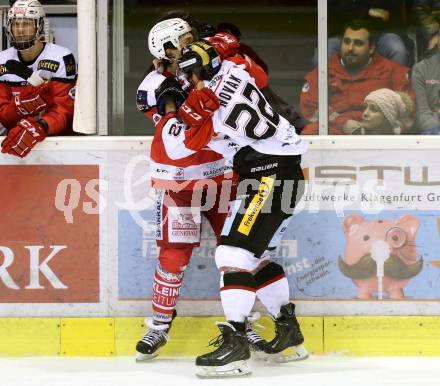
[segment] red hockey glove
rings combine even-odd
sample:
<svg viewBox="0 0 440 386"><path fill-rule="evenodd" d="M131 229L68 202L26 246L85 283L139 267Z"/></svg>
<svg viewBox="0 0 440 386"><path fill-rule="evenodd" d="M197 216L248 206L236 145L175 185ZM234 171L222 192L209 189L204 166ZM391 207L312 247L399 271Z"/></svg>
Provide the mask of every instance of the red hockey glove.
<svg viewBox="0 0 440 386"><path fill-rule="evenodd" d="M44 110L49 103L49 99L48 95L49 91L49 84L50 83L46 82L41 85L36 87L32 87L30 91L23 94L19 94L15 96L15 101L16 109L17 113L21 116L35 115Z"/></svg>
<svg viewBox="0 0 440 386"><path fill-rule="evenodd" d="M198 151L207 146L207 145L215 134L213 126L212 119L206 119L201 126L195 126L191 127L185 131L185 138L184 143L187 148L196 151Z"/></svg>
<svg viewBox="0 0 440 386"><path fill-rule="evenodd" d="M21 158L25 157L37 143L43 141L46 136L46 132L44 126L31 118L27 119L23 119L18 122L16 126L9 131L7 136L2 143L2 153L6 153L17 156Z"/></svg>
<svg viewBox="0 0 440 386"><path fill-rule="evenodd" d="M193 89L186 100L179 109L179 114L183 121L190 126L199 126L209 117L220 107L220 103L216 95L211 89L205 87L200 90Z"/></svg>
<svg viewBox="0 0 440 386"><path fill-rule="evenodd" d="M214 47L218 54L222 60L235 55L238 53L240 47L240 43L234 35L224 32L219 32L212 37L206 38Z"/></svg>

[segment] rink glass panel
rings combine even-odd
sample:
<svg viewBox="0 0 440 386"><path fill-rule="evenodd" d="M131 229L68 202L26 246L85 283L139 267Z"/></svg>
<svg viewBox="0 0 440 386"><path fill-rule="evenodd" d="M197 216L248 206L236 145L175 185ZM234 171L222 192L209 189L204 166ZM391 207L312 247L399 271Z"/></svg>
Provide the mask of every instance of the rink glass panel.
<svg viewBox="0 0 440 386"><path fill-rule="evenodd" d="M109 135L150 135L154 132L152 123L137 110L135 101L137 89L153 59L148 50L147 36L156 19L166 12L175 9L180 9L188 12L196 19L215 25L222 22L228 22L238 25L242 34L241 41L251 46L269 67L270 86L289 104L299 105L299 97L303 83L303 75L311 70L313 51L317 44L317 0L308 0L294 1L280 0L275 2L260 0L253 1L247 0L238 2L230 0L223 2L221 6L201 1L184 2L167 0L154 7L141 0L125 0L123 8L118 7L119 2L115 0L109 2L109 22L111 45L113 58L109 60L112 69L109 73L110 93L113 99L113 111L110 118ZM118 81L118 72L123 67L123 82ZM123 45L115 46L115 39L123 39ZM123 87L123 95L117 87L111 89L116 80L118 87ZM118 62L122 54L124 63ZM123 15L117 16L121 11Z"/></svg>

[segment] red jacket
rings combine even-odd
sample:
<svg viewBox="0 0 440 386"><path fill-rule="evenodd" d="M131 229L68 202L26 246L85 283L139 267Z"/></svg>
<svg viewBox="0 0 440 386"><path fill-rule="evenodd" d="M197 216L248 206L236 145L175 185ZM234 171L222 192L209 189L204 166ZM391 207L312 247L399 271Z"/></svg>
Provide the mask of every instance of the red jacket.
<svg viewBox="0 0 440 386"><path fill-rule="evenodd" d="M403 91L409 93L411 97L415 99L408 76L409 69L376 53L372 58L372 62L361 72L353 76L347 72L341 61L340 57L337 52L331 58L328 65L328 80L329 86L328 90L329 110L329 134L343 134L342 127L349 119L360 121L362 115L364 99L370 92L382 88L387 88L397 91ZM312 72L308 73L305 77L306 82L303 87L300 99L301 110L306 119L313 121L305 127L301 134L318 134L318 71L316 67Z"/></svg>

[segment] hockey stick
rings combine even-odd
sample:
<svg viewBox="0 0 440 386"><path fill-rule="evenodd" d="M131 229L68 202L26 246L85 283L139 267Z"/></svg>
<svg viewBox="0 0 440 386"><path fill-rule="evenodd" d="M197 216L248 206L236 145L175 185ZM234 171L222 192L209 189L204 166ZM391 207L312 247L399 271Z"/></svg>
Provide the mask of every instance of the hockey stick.
<svg viewBox="0 0 440 386"><path fill-rule="evenodd" d="M39 76L36 72L34 72L23 63L19 61L10 59L5 64L6 68L9 73L16 75L28 81L32 86L38 86L44 83L44 79Z"/></svg>

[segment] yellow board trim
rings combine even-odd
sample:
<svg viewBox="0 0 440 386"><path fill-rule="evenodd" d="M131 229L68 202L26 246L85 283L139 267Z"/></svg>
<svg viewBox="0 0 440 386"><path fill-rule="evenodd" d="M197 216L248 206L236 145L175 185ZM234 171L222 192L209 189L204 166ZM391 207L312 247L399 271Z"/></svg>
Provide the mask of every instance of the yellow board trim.
<svg viewBox="0 0 440 386"><path fill-rule="evenodd" d="M5 356L34 356L47 355L51 356L60 355L60 318L0 318L0 355Z"/></svg>
<svg viewBox="0 0 440 386"><path fill-rule="evenodd" d="M110 356L117 355L134 356L136 343L147 330L143 318L137 317L117 318L0 318L0 356ZM332 353L336 352L350 355L383 356L440 356L440 316L356 316L352 317L298 317L305 339L305 345L312 354ZM173 323L173 327L170 333L170 341L161 350L160 356L192 357L208 351L207 343L220 333L214 322L223 320L223 317L177 317ZM259 332L267 339L272 339L274 332L273 320L264 316L257 322L265 327Z"/></svg>
<svg viewBox="0 0 440 386"><path fill-rule="evenodd" d="M363 317L324 317L324 346L325 352L340 352L354 355L377 356L440 356L440 317L398 316L391 317L387 316Z"/></svg>
<svg viewBox="0 0 440 386"><path fill-rule="evenodd" d="M270 177L262 176L260 184L258 191L254 196L246 211L237 231L247 236L248 236L261 210L269 195L272 190L274 183L274 179Z"/></svg>
<svg viewBox="0 0 440 386"><path fill-rule="evenodd" d="M61 320L61 355L68 356L110 356L115 355L115 323L114 318L65 318Z"/></svg>

